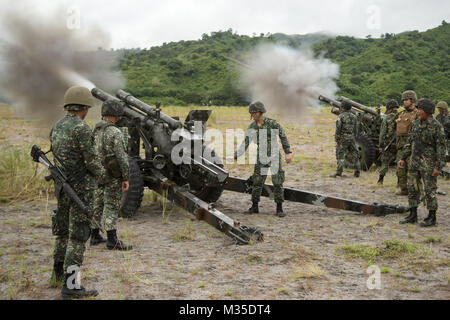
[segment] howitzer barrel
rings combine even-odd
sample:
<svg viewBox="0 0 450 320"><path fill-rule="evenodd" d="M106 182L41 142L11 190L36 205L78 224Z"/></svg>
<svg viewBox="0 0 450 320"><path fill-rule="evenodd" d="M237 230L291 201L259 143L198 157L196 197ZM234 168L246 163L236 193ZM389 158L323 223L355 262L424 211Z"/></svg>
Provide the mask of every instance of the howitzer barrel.
<svg viewBox="0 0 450 320"><path fill-rule="evenodd" d="M152 117L157 118L157 113L156 109L150 106L136 98L130 94L120 89L116 94L118 98L126 103L135 107L141 111ZM169 116L161 112L159 114L160 119L167 123L172 129L176 129L181 127L180 121L176 120Z"/></svg>
<svg viewBox="0 0 450 320"><path fill-rule="evenodd" d="M340 114L341 103L333 99L325 97L326 96L319 95L318 99L323 102L330 104L332 106L331 113L338 115ZM352 108L351 111L354 114L358 114L360 111L354 108Z"/></svg>
<svg viewBox="0 0 450 320"><path fill-rule="evenodd" d="M145 121L146 124L150 127L154 125L154 122L150 119L149 119L142 113L132 109L133 108L125 107L123 111L125 115L131 118L132 119L140 119L141 121ZM110 100L114 100L119 101L121 100L107 93L100 89L96 88L95 88L91 90L92 95L96 98L102 101Z"/></svg>
<svg viewBox="0 0 450 320"><path fill-rule="evenodd" d="M343 96L340 97L341 102L345 101L349 103L354 107L357 109L374 115L377 116L379 115L378 112L366 106L354 101Z"/></svg>

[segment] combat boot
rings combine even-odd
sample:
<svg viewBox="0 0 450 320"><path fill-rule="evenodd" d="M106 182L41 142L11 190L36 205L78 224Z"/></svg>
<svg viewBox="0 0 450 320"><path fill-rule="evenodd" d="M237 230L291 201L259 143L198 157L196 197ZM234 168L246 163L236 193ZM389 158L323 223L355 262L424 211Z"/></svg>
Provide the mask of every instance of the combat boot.
<svg viewBox="0 0 450 320"><path fill-rule="evenodd" d="M379 175L379 178L377 184L381 184L382 186L384 179L384 175Z"/></svg>
<svg viewBox="0 0 450 320"><path fill-rule="evenodd" d="M107 241L106 245L107 249L112 250L118 250L127 251L133 249L132 245L127 244L123 242L117 238L116 230L110 230L112 231L107 231Z"/></svg>
<svg viewBox="0 0 450 320"><path fill-rule="evenodd" d="M251 207L243 213L248 214L259 213L259 211L258 202L253 202Z"/></svg>
<svg viewBox="0 0 450 320"><path fill-rule="evenodd" d="M279 217L285 217L286 215L283 211L282 205L281 201L280 203L277 203L276 214Z"/></svg>
<svg viewBox="0 0 450 320"><path fill-rule="evenodd" d="M416 223L417 221L417 207L413 207L411 208L410 209L410 213L405 219L400 221L399 223L401 224L410 223Z"/></svg>
<svg viewBox="0 0 450 320"><path fill-rule="evenodd" d="M71 275L72 274L66 274L63 286L61 290L61 295L63 300L79 299L96 296L98 295L98 291L94 289L92 290L86 290L82 285L78 290L75 286L75 284L73 284L74 288L70 289L67 285L68 279Z"/></svg>
<svg viewBox="0 0 450 320"><path fill-rule="evenodd" d="M360 171L358 170L357 169L354 173L354 177L359 178L360 176Z"/></svg>
<svg viewBox="0 0 450 320"><path fill-rule="evenodd" d="M52 274L50 282L50 286L53 287L60 287L63 285L64 277L64 262L54 262L54 265Z"/></svg>
<svg viewBox="0 0 450 320"><path fill-rule="evenodd" d="M329 176L330 177L334 178L338 177L342 177L342 173L336 173Z"/></svg>
<svg viewBox="0 0 450 320"><path fill-rule="evenodd" d="M93 229L91 234L90 245L93 246L98 245L98 244L106 242L106 238L105 240L100 234L100 231L97 227L97 229Z"/></svg>
<svg viewBox="0 0 450 320"><path fill-rule="evenodd" d="M423 222L420 223L420 226L423 227L427 227L434 226L436 223L436 210L430 210L429 213L429 215L425 218Z"/></svg>

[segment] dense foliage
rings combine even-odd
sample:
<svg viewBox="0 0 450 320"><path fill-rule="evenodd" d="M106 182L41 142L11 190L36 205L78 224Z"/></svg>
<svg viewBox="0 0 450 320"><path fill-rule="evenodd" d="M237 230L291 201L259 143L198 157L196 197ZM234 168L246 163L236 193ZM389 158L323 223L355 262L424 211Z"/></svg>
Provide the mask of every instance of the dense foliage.
<svg viewBox="0 0 450 320"><path fill-rule="evenodd" d="M341 74L337 82L340 89L338 94L347 96L367 105L383 104L389 98L400 100L401 92L407 89L414 89L420 97L429 97L435 100L450 100L450 25L444 21L439 27L422 32L412 31L399 34L386 34L378 39L373 39L369 36L365 39L343 36L332 38L318 34L301 36L297 35L290 36L282 34L264 34L249 36L238 35L231 30L204 34L200 40L172 42L148 49L131 49L123 50L121 69L127 80L127 90L138 97L152 103L159 101L166 105L208 104L219 105L246 105L249 101L240 91L237 84L238 76L233 64L224 57L239 58L242 53L262 42L282 43L292 47L311 45L318 56L323 55L340 65Z"/></svg>

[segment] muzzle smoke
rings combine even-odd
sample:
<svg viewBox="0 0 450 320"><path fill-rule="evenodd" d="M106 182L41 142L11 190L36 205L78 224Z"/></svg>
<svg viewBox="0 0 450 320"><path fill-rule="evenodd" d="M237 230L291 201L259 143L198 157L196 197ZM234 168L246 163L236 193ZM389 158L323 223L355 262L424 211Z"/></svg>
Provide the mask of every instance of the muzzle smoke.
<svg viewBox="0 0 450 320"><path fill-rule="evenodd" d="M98 47L107 48L110 42L110 36L96 26L87 26L84 22L80 30L71 30L67 28L67 12L61 7L53 13L45 16L33 16L22 8L17 7L7 10L3 9L0 15L0 30L2 30L0 42L0 95L6 98L15 107L24 108L27 114L50 120L54 120L64 112L62 105L63 97L66 90L73 85L87 86L90 90L96 85L107 90L112 90L124 86L124 80L119 71L118 65L120 58L119 54L105 51L97 51Z"/></svg>
<svg viewBox="0 0 450 320"><path fill-rule="evenodd" d="M334 81L339 75L339 66L324 58L315 58L311 49L293 49L285 46L269 44L265 44L258 47L248 54L244 62L248 67L241 68L241 81L246 94L254 101L258 100L263 102L269 112L278 112L284 121L295 119L305 111L307 107L319 107L318 95L322 94L333 98L338 88Z"/></svg>

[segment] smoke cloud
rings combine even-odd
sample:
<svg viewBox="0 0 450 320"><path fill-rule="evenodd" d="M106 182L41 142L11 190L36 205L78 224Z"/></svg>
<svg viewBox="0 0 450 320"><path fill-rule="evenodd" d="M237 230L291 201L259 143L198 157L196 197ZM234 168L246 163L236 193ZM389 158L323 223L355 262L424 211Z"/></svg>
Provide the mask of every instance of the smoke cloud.
<svg viewBox="0 0 450 320"><path fill-rule="evenodd" d="M324 58L315 58L312 50L307 48L295 49L280 45L265 44L257 47L249 53L244 61L246 67L241 67L241 81L245 92L253 101L258 100L264 103L269 112L278 112L283 119L287 121L294 119L303 113L307 107L320 107L318 99L319 94L333 98L338 88L334 80L339 76L339 66Z"/></svg>
<svg viewBox="0 0 450 320"><path fill-rule="evenodd" d="M0 14L0 73L0 95L7 99L9 103L18 108L25 109L27 115L53 120L57 118L63 113L62 102L65 91L70 87L76 85L86 86L90 89L97 86L107 90L112 90L124 86L124 80L119 71L118 65L120 58L120 53L96 49L109 47L110 37L107 33L96 26L82 24L80 29L72 30L68 28L68 10L60 6L54 12L43 15L37 15L31 8L27 8L22 1L15 7L3 10Z"/></svg>

